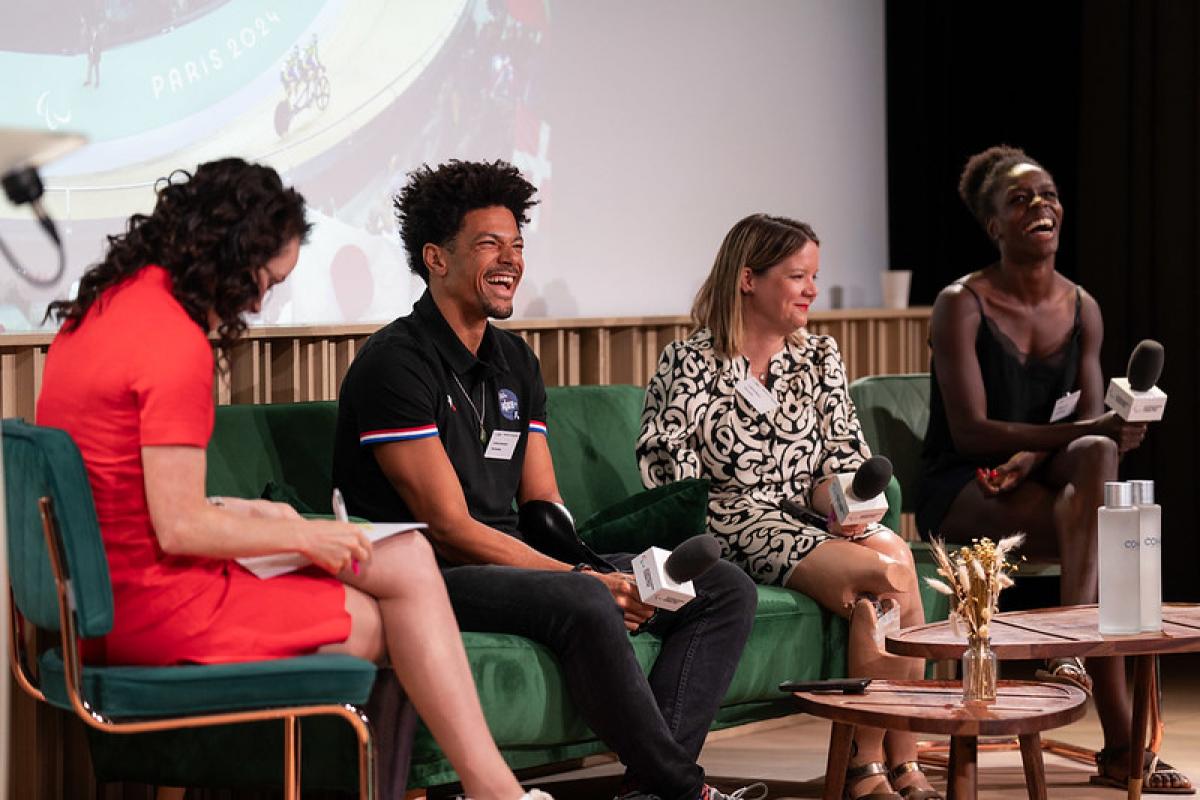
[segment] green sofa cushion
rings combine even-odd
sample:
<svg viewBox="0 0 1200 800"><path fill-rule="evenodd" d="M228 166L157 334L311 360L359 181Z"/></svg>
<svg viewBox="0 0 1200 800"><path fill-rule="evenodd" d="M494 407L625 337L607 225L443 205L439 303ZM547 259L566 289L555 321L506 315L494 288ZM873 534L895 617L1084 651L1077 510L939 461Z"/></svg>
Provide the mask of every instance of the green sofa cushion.
<svg viewBox="0 0 1200 800"><path fill-rule="evenodd" d="M260 405L245 404L217 407L214 432L207 451L207 494L252 498L260 497L269 481L293 487L299 499L313 512L331 514L332 459L337 410L335 401Z"/></svg>
<svg viewBox="0 0 1200 800"><path fill-rule="evenodd" d="M548 440L560 494L576 519L584 520L601 510L641 491L642 486L635 456L635 448L644 396L644 388L629 385L552 387L547 389Z"/></svg>
<svg viewBox="0 0 1200 800"><path fill-rule="evenodd" d="M86 666L83 671L84 695L98 712L114 717L166 717L269 707L350 703L361 704L367 700L378 670L373 663L352 656L336 654L317 654L294 658L212 665L184 665L168 667L110 666ZM50 702L63 708L71 708L66 694L64 666L59 650L51 649L40 656L42 686Z"/></svg>
<svg viewBox="0 0 1200 800"><path fill-rule="evenodd" d="M707 480L687 479L632 495L594 514L578 527L580 536L597 551L603 553L638 552L652 545L665 549L672 549L687 538L705 532L707 528L707 507L709 484Z"/></svg>
<svg viewBox="0 0 1200 800"><path fill-rule="evenodd" d="M895 477L900 484L903 512L914 512L919 478L921 453L929 416L930 377L928 373L917 374L872 376L860 378L851 383L849 389L865 437L873 453L887 456L893 463Z"/></svg>
<svg viewBox="0 0 1200 800"><path fill-rule="evenodd" d="M284 503L293 507L298 513L311 515L315 513L311 507L307 504L296 489L289 484L273 481L268 481L261 494L261 498L275 502Z"/></svg>

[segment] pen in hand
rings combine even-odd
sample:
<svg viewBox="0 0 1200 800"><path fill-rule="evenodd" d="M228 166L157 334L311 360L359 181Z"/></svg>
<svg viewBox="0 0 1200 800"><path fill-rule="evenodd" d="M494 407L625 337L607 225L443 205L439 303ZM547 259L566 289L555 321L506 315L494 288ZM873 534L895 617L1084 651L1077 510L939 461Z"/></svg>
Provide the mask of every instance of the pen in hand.
<svg viewBox="0 0 1200 800"><path fill-rule="evenodd" d="M339 489L335 487L332 493L332 508L336 520L344 522L349 522L349 518L344 501L343 497ZM359 565L357 560L352 558L351 563L352 571L355 575L359 575Z"/></svg>

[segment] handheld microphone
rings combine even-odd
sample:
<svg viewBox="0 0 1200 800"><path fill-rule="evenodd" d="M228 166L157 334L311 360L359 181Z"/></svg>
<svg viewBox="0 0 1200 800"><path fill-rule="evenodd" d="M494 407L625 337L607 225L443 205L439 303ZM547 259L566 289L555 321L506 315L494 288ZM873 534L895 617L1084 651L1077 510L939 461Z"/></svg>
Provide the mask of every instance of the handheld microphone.
<svg viewBox="0 0 1200 800"><path fill-rule="evenodd" d="M632 560L632 567L642 602L662 609L675 610L695 597L693 580L703 574L720 560L720 546L716 539L707 533L691 537L682 543L671 552L653 546Z"/></svg>
<svg viewBox="0 0 1200 800"><path fill-rule="evenodd" d="M573 517L564 505L544 500L533 500L523 503L518 510L518 526L519 538L539 552L569 564L585 564L602 572L611 572L615 568L589 547L579 536L576 530Z"/></svg>
<svg viewBox="0 0 1200 800"><path fill-rule="evenodd" d="M1126 377L1111 379L1105 398L1105 404L1127 422L1147 422L1160 420L1164 413L1167 395L1155 385L1162 372L1164 360L1164 348L1159 342L1147 339L1137 343L1128 362Z"/></svg>
<svg viewBox="0 0 1200 800"><path fill-rule="evenodd" d="M888 506L884 491L892 478L893 468L890 460L883 456L873 456L862 463L854 473L842 473L834 475L830 489L831 506L838 523L844 526L877 523L887 512Z"/></svg>

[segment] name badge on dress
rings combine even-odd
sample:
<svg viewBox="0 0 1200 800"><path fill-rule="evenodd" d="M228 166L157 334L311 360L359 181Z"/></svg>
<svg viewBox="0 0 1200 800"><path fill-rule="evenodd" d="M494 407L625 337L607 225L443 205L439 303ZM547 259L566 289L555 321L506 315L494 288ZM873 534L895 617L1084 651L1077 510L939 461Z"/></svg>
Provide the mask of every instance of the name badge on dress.
<svg viewBox="0 0 1200 800"><path fill-rule="evenodd" d="M517 444L521 436L520 431L493 430L485 451L485 458L500 460L511 460Z"/></svg>
<svg viewBox="0 0 1200 800"><path fill-rule="evenodd" d="M760 413L767 414L778 408L779 404L774 397L761 382L753 378L748 378L738 383L735 387L736 391L740 394Z"/></svg>
<svg viewBox="0 0 1200 800"><path fill-rule="evenodd" d="M1075 413L1081 394L1081 389L1068 393L1056 401L1049 421L1053 423L1066 418Z"/></svg>

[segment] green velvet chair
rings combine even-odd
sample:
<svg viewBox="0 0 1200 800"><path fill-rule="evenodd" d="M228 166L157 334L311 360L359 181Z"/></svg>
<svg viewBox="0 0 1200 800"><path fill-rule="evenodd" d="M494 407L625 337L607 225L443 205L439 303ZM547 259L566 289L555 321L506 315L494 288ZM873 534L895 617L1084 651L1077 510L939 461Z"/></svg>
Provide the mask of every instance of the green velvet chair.
<svg viewBox="0 0 1200 800"><path fill-rule="evenodd" d="M109 736L148 733L165 736L182 729L274 722L282 723L283 761L279 776L285 798L299 798L300 776L299 742L301 717L338 716L352 726L357 740L359 797L375 797L374 745L369 723L355 706L366 702L376 675L376 665L355 657L327 654L238 664L159 667L82 665L78 648L79 639L103 636L113 625L113 604L107 564L86 472L77 448L65 432L12 420L3 420L3 446L11 590L14 602L11 636L14 676L29 695L77 715L86 725ZM61 644L36 655L26 653L26 636L18 634L25 620L42 630L60 633ZM236 751L226 751L223 760L237 762ZM185 777L174 785L188 785Z"/></svg>

